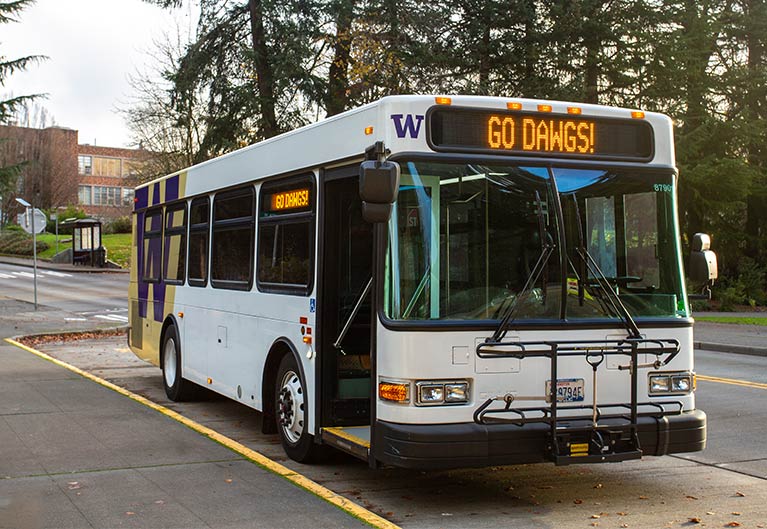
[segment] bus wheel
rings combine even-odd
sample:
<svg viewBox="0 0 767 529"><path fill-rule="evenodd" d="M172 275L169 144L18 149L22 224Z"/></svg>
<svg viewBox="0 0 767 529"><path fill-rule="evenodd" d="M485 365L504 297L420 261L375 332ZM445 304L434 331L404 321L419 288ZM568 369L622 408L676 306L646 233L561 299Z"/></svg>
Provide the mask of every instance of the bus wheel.
<svg viewBox="0 0 767 529"><path fill-rule="evenodd" d="M194 396L196 387L192 382L182 379L181 358L181 352L177 332L175 326L171 325L167 330L165 334L162 350L163 360L163 383L166 394L171 401L182 401L190 399Z"/></svg>
<svg viewBox="0 0 767 529"><path fill-rule="evenodd" d="M312 459L316 452L313 436L308 433L308 406L306 386L302 379L294 357L288 353L282 358L277 372L275 392L276 403L275 404L277 427L286 454L292 459L299 462L307 462Z"/></svg>

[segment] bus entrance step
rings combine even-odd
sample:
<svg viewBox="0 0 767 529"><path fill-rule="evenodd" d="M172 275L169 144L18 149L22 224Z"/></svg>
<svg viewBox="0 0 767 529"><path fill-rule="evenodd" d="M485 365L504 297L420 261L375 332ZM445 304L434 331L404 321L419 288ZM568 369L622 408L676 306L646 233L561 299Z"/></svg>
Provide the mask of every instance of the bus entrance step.
<svg viewBox="0 0 767 529"><path fill-rule="evenodd" d="M321 433L322 443L330 445L343 451L364 461L368 460L370 448L370 426L359 426L355 427L323 427Z"/></svg>
<svg viewBox="0 0 767 529"><path fill-rule="evenodd" d="M642 455L642 450L630 450L632 451L614 453L600 454L589 454L585 453L582 455L552 455L552 460L557 466L561 466L574 464L601 463L617 462L641 459Z"/></svg>

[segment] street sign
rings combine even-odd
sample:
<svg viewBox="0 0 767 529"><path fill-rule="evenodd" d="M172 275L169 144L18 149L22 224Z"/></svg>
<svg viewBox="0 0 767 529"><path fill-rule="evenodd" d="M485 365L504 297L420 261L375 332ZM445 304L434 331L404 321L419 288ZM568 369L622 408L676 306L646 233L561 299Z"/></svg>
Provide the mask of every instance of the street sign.
<svg viewBox="0 0 767 529"><path fill-rule="evenodd" d="M28 233L32 234L32 227L31 208L27 208L25 212L17 215L17 223ZM47 222L47 218L44 212L35 207L34 212L35 217L34 220L34 225L36 233L41 233L45 231Z"/></svg>

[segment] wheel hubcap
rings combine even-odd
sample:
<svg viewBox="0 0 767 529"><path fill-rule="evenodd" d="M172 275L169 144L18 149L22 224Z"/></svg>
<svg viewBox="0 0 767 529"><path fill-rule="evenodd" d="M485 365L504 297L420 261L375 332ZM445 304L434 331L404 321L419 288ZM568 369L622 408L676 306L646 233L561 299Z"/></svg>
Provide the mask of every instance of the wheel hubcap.
<svg viewBox="0 0 767 529"><path fill-rule="evenodd" d="M288 371L284 376L281 383L277 403L279 424L285 436L289 442L293 444L298 443L304 430L304 392L301 383L300 377L293 371Z"/></svg>
<svg viewBox="0 0 767 529"><path fill-rule="evenodd" d="M177 372L176 353L175 342L173 338L171 338L166 341L163 353L163 370L166 386L171 387L175 384Z"/></svg>

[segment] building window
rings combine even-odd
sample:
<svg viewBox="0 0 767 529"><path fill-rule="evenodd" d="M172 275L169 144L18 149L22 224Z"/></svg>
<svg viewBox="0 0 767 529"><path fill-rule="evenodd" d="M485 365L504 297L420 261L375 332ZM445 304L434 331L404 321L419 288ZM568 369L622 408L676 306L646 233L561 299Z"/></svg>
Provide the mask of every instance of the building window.
<svg viewBox="0 0 767 529"><path fill-rule="evenodd" d="M188 281L189 285L206 287L207 281L210 205L208 197L201 197L193 200L190 209L190 220Z"/></svg>
<svg viewBox="0 0 767 529"><path fill-rule="evenodd" d="M84 175L91 175L93 166L92 157L84 155L78 155L78 168L79 174Z"/></svg>
<svg viewBox="0 0 767 529"><path fill-rule="evenodd" d="M124 206L132 206L134 203L134 190L130 188L122 188L122 200Z"/></svg>
<svg viewBox="0 0 767 529"><path fill-rule="evenodd" d="M252 186L217 194L214 200L211 259L211 283L213 287L240 290L250 290L252 283L254 256L255 194Z"/></svg>
<svg viewBox="0 0 767 529"><path fill-rule="evenodd" d="M91 186L85 185L78 185L78 203L81 205L92 205L92 190Z"/></svg>
<svg viewBox="0 0 767 529"><path fill-rule="evenodd" d="M117 177L121 177L121 160L118 158L111 158L95 157L93 161L93 175L96 176Z"/></svg>
<svg viewBox="0 0 767 529"><path fill-rule="evenodd" d="M102 186L93 186L93 205L102 206L119 206L123 205L122 188L118 187Z"/></svg>

